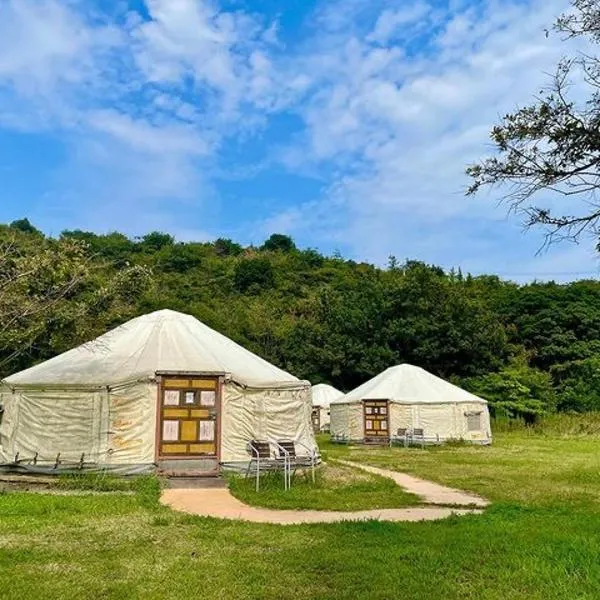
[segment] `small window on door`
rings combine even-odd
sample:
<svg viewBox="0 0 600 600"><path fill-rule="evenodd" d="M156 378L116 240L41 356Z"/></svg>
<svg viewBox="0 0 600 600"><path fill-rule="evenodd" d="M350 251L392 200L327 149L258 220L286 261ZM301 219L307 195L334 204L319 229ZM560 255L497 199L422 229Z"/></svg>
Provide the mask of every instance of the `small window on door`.
<svg viewBox="0 0 600 600"><path fill-rule="evenodd" d="M477 432L481 431L481 413L471 413L466 415L467 417L467 428L469 432Z"/></svg>
<svg viewBox="0 0 600 600"><path fill-rule="evenodd" d="M164 394L163 403L166 406L175 406L179 405L180 397L180 390L164 390Z"/></svg>

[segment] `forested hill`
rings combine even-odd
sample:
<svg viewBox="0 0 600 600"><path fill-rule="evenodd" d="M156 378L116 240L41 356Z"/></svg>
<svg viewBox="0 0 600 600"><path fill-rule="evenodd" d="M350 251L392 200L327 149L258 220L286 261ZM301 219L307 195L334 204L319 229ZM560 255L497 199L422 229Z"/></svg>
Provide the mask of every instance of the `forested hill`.
<svg viewBox="0 0 600 600"><path fill-rule="evenodd" d="M600 281L519 285L491 276L470 276L414 261L398 264L393 258L386 269L296 248L289 236L273 235L260 247L244 247L223 238L210 243L176 243L171 236L156 231L136 240L116 232L103 236L81 231L66 231L57 239L47 238L24 220L0 227L1 244L0 275L4 284L0 292L0 365L2 376L64 351L136 315L163 308L187 312L284 369L313 383L326 382L347 391L389 366L406 361L453 380L491 400L494 406L514 415L531 416L545 410L600 410Z"/></svg>

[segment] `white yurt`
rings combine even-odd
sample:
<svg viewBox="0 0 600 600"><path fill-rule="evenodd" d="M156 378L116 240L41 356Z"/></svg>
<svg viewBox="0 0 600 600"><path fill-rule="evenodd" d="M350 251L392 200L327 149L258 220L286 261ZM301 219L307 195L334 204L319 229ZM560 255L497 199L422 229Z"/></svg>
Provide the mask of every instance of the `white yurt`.
<svg viewBox="0 0 600 600"><path fill-rule="evenodd" d="M485 444L491 443L491 432L489 414L486 401L418 367L406 363L389 368L336 401L330 404L330 431L333 439L362 442L386 442L392 437L411 435L415 430L424 441L442 441L452 439L460 439Z"/></svg>
<svg viewBox="0 0 600 600"><path fill-rule="evenodd" d="M150 470L157 466L169 469L215 471L219 465L242 466L248 462L247 443L251 440L294 440L301 455L317 449L311 426L311 404L310 383L300 380L247 350L189 315L169 310L160 310L134 319L92 341L7 378L3 381L0 403L4 408L0 429L0 462L25 464L39 469L48 464L68 465L75 462L118 470L125 473Z"/></svg>
<svg viewBox="0 0 600 600"><path fill-rule="evenodd" d="M331 402L341 398L344 394L331 385L325 384L318 384L312 387L312 419L313 429L316 433L321 432L328 432L330 423L330 406Z"/></svg>

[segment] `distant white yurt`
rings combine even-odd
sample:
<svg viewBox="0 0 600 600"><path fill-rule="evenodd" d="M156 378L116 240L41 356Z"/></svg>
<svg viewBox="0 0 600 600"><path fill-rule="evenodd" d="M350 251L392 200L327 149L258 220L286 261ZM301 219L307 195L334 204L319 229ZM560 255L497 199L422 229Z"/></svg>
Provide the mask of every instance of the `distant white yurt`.
<svg viewBox="0 0 600 600"><path fill-rule="evenodd" d="M401 364L387 369L330 405L330 431L333 438L350 441L385 442L399 434L408 435L416 430L427 441L442 441L452 439L459 439L486 444L491 442L491 432L488 408L486 401L418 367L407 364Z"/></svg>
<svg viewBox="0 0 600 600"><path fill-rule="evenodd" d="M332 386L327 384L318 384L312 387L312 419L313 429L316 433L329 431L330 419L330 406L331 402L341 398L344 394Z"/></svg>
<svg viewBox="0 0 600 600"><path fill-rule="evenodd" d="M90 342L5 379L0 402L5 408L0 427L0 462L24 464L38 468L53 463L64 465L78 461L127 473L149 470L156 466L168 471L215 471L220 463L239 467L248 462L247 443L251 440L292 440L298 443L298 455L317 448L310 423L311 407L310 384L276 367L190 316L169 310L162 310L136 318Z"/></svg>

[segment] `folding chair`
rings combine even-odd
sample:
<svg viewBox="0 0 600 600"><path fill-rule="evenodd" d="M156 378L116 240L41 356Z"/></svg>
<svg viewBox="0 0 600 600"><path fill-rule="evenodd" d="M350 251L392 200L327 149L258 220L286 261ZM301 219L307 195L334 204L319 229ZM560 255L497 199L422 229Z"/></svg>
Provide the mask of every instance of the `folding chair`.
<svg viewBox="0 0 600 600"><path fill-rule="evenodd" d="M415 441L420 440L421 447L424 448L425 439L424 438L424 430L421 428L416 428L412 430L412 440Z"/></svg>
<svg viewBox="0 0 600 600"><path fill-rule="evenodd" d="M253 466L256 474L256 490L258 493L260 486L260 475L261 471L265 472L270 471L279 466L277 462L273 460L272 456L270 443L266 441L250 440L247 445L247 450L251 457L248 466L246 473L246 477L248 477Z"/></svg>
<svg viewBox="0 0 600 600"><path fill-rule="evenodd" d="M287 440L279 440L281 441L272 440L271 443L275 446L279 460L284 462L287 479L287 489L291 488L292 472L293 467L293 474L299 468L311 467L312 477L313 484L315 481L315 468L317 460L317 455L315 450L300 442L295 442ZM307 450L308 456L298 456L296 452L296 444Z"/></svg>
<svg viewBox="0 0 600 600"><path fill-rule="evenodd" d="M408 429L406 428L398 428L397 431L396 436L390 437L390 446L392 446L393 440L398 440L402 442L405 447L407 446L408 442Z"/></svg>

